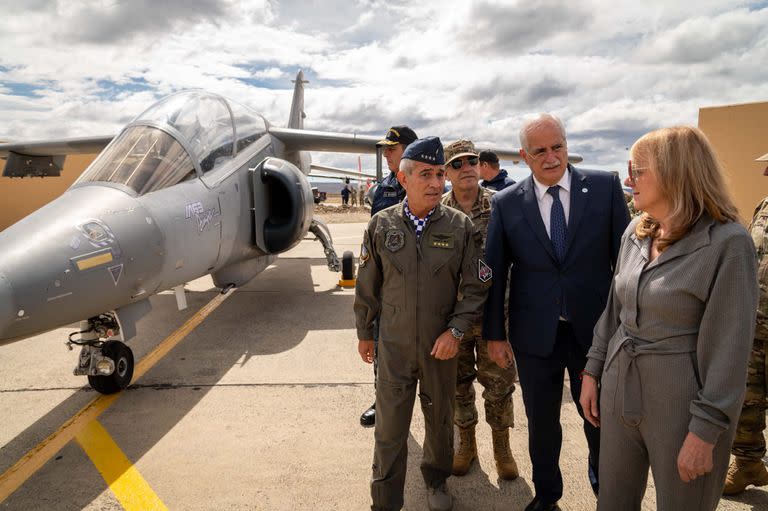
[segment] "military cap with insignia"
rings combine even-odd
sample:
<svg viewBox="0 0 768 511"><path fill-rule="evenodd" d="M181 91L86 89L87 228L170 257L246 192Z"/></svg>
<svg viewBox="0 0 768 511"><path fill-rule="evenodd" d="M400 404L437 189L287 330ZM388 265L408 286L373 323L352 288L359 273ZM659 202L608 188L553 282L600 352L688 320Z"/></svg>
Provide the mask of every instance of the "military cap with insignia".
<svg viewBox="0 0 768 511"><path fill-rule="evenodd" d="M478 157L478 154L472 141L465 139L460 139L444 147L446 166L454 160L463 156L469 156Z"/></svg>
<svg viewBox="0 0 768 511"><path fill-rule="evenodd" d="M385 146L391 146L400 143L406 146L418 139L418 137L412 129L404 125L399 126L394 126L389 129L386 134L385 137L376 144L378 147Z"/></svg>
<svg viewBox="0 0 768 511"><path fill-rule="evenodd" d="M445 160L444 155L443 146L439 138L434 136L430 136L412 142L405 150L401 159L407 159L435 165L445 165Z"/></svg>

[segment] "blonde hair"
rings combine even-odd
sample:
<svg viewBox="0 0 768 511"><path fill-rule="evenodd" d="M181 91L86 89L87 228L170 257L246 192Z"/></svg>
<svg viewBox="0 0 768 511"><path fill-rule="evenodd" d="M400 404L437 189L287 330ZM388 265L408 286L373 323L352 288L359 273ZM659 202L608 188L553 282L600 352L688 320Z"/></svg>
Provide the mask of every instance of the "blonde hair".
<svg viewBox="0 0 768 511"><path fill-rule="evenodd" d="M657 238L659 252L684 237L705 212L719 223L738 221L738 212L727 186L722 166L705 135L697 127L679 126L652 131L637 140L631 149L632 160L640 155L658 177L661 194L670 204L669 231L664 237L660 237L660 222L647 213L643 214L635 229L638 238Z"/></svg>

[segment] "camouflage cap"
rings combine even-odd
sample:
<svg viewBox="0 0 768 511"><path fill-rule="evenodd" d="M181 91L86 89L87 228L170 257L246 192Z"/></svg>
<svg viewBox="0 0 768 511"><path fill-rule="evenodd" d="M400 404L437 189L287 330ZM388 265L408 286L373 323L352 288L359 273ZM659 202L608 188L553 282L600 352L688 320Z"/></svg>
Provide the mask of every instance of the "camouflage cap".
<svg viewBox="0 0 768 511"><path fill-rule="evenodd" d="M768 153L765 154L755 160L759 162L764 161L768 162Z"/></svg>
<svg viewBox="0 0 768 511"><path fill-rule="evenodd" d="M460 139L444 147L445 159L445 164L447 165L455 159L464 156L473 156L478 157L478 153L472 141L465 139Z"/></svg>

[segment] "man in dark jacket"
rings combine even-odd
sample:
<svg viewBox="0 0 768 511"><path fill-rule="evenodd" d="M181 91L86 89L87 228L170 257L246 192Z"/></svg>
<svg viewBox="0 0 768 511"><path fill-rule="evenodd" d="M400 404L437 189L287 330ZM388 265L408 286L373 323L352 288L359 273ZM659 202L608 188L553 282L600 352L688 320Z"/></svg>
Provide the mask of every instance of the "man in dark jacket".
<svg viewBox="0 0 768 511"><path fill-rule="evenodd" d="M415 132L407 126L392 126L383 139L377 143L377 147L383 147L383 155L387 162L390 174L384 177L374 192L371 214L372 216L383 209L403 201L406 192L397 180L398 167L404 151L407 146L418 138Z"/></svg>
<svg viewBox="0 0 768 511"><path fill-rule="evenodd" d="M494 195L486 242L487 263L496 275L485 307L483 336L488 342L489 357L503 368L516 361L529 428L529 453L532 461L535 498L524 511L556 511L563 492L563 481L559 463L562 434L560 415L565 370L569 372L571 393L579 414L584 418L579 402L581 381L579 376L585 365L595 323L605 307L623 232L630 220L618 177L608 172L581 170L569 165L565 130L560 120L548 113L525 122L520 131L521 153L532 172L528 178ZM585 420L584 429L589 449L588 474L594 493L598 493L599 430ZM508 343L505 337L505 297L508 286L509 290L508 311Z"/></svg>
<svg viewBox="0 0 768 511"><path fill-rule="evenodd" d="M479 169L480 177L483 179L480 184L484 187L499 191L512 185L516 182L509 177L506 170L500 168L499 159L497 155L492 150L484 150L479 153Z"/></svg>

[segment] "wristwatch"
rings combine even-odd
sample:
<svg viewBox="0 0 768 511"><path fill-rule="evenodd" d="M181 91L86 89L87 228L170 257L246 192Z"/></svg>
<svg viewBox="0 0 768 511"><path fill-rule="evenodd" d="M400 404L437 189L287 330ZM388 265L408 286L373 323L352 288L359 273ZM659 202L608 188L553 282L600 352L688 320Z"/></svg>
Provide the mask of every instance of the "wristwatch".
<svg viewBox="0 0 768 511"><path fill-rule="evenodd" d="M463 331L453 326L450 330L451 334L458 340L461 341L465 335Z"/></svg>

